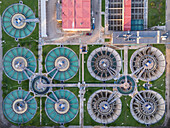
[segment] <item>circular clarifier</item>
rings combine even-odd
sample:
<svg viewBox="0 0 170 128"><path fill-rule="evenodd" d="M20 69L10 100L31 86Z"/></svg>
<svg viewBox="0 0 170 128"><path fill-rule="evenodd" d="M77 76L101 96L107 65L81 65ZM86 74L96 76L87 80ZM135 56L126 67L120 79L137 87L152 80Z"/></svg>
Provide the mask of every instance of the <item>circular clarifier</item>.
<svg viewBox="0 0 170 128"><path fill-rule="evenodd" d="M28 79L33 75L36 70L36 60L34 55L29 49L22 47L15 47L6 52L6 53L3 58L3 68L6 75L13 80L18 81L23 81Z"/></svg>
<svg viewBox="0 0 170 128"><path fill-rule="evenodd" d="M52 49L48 54L45 61L45 66L47 73L49 73L50 76L56 80L63 81L69 80L69 79L73 78L76 74L78 70L79 66L78 58L75 52L69 48L65 47L59 47Z"/></svg>
<svg viewBox="0 0 170 128"><path fill-rule="evenodd" d="M96 49L89 55L87 63L87 66L88 70L92 76L96 79L101 81L105 81L113 79L118 76L119 73L121 69L121 59L119 55L114 49L107 47L101 47Z"/></svg>
<svg viewBox="0 0 170 128"><path fill-rule="evenodd" d="M93 120L99 123L107 124L110 123L114 122L119 116L121 113L122 104L118 94L116 93L118 92L113 92L109 90L99 90L95 92L94 92L90 97L87 104L87 108L88 112Z"/></svg>
<svg viewBox="0 0 170 128"><path fill-rule="evenodd" d="M117 84L120 84L120 87L117 87L118 91L122 94L128 95L129 94L133 93L136 85L136 83L132 77L128 76L123 76L118 79Z"/></svg>
<svg viewBox="0 0 170 128"><path fill-rule="evenodd" d="M78 99L77 98L73 93L68 90L58 90L54 92L55 93L50 94L45 103L45 110L47 114L47 115L53 122L61 124L67 123L73 120L76 116L78 112L79 107L78 103Z"/></svg>
<svg viewBox="0 0 170 128"><path fill-rule="evenodd" d="M44 76L36 76L32 81L32 87L33 91L37 94L45 94L49 91L50 87L46 87L42 85L45 84L50 84L50 82L48 78Z"/></svg>
<svg viewBox="0 0 170 128"><path fill-rule="evenodd" d="M13 4L6 8L2 15L2 25L5 32L10 36L17 39L24 38L28 36L34 31L36 24L34 20L35 18L35 16L32 10L26 5L17 3L18 4Z"/></svg>
<svg viewBox="0 0 170 128"><path fill-rule="evenodd" d="M151 125L152 124L156 123L161 120L164 115L165 111L165 102L162 96L158 93L154 91L150 90L145 90L147 91L141 91L134 96L131 101L130 106L131 113L134 118L134 119L143 124Z"/></svg>
<svg viewBox="0 0 170 128"><path fill-rule="evenodd" d="M130 66L132 73L136 77L141 80L146 81L153 81L157 79L162 75L165 70L166 63L165 58L162 52L158 49L157 48L148 46L149 47L144 47L138 50L133 53L131 58L130 61Z"/></svg>
<svg viewBox="0 0 170 128"><path fill-rule="evenodd" d="M33 118L36 113L37 107L37 103L35 99L29 92L22 90L15 90L11 92L4 98L2 108L3 106L3 112L7 119L12 122L18 124L20 124L25 123L29 121Z"/></svg>

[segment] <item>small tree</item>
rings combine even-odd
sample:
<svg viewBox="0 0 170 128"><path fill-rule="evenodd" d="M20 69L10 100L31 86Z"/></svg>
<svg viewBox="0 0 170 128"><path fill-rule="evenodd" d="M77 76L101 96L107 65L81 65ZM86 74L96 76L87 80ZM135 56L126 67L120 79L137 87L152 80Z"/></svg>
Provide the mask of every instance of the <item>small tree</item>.
<svg viewBox="0 0 170 128"><path fill-rule="evenodd" d="M156 3L152 1L151 4L152 7L155 7L156 5Z"/></svg>

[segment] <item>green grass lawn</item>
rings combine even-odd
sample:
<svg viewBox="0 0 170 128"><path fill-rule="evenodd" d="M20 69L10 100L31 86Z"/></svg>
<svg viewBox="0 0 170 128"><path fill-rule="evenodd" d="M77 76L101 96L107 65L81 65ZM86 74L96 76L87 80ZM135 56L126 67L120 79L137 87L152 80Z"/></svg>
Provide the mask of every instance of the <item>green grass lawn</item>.
<svg viewBox="0 0 170 128"><path fill-rule="evenodd" d="M106 37L105 42L110 42L110 40L111 39L107 38Z"/></svg>
<svg viewBox="0 0 170 128"><path fill-rule="evenodd" d="M102 17L102 23L101 21L102 27L105 27L105 15L101 15Z"/></svg>
<svg viewBox="0 0 170 128"><path fill-rule="evenodd" d="M130 59L132 55L136 50L134 49L129 49L128 52L128 73L131 74L130 65Z"/></svg>
<svg viewBox="0 0 170 128"><path fill-rule="evenodd" d="M148 26L149 28L155 26L159 26L157 25L161 26L164 26L165 24L165 16L166 8L165 3L166 5L166 0L149 0L148 3Z"/></svg>
<svg viewBox="0 0 170 128"><path fill-rule="evenodd" d="M102 0L102 12L105 12L105 0Z"/></svg>

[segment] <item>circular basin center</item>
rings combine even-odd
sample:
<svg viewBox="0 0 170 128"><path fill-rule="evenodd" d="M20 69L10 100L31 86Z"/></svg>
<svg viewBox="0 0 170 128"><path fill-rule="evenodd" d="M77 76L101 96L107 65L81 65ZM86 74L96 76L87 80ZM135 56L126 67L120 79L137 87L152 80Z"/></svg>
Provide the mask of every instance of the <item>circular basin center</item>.
<svg viewBox="0 0 170 128"><path fill-rule="evenodd" d="M25 58L21 57L15 57L12 62L12 66L14 69L15 70L19 72L23 71L25 68L26 66L27 68L27 62Z"/></svg>
<svg viewBox="0 0 170 128"><path fill-rule="evenodd" d="M15 28L20 29L24 28L26 24L25 19L27 18L22 14L15 14L12 18L11 23L12 21L12 24Z"/></svg>
<svg viewBox="0 0 170 128"><path fill-rule="evenodd" d="M154 103L150 102L147 102L142 105L143 110L143 114L144 113L148 115L152 114L155 110L155 106Z"/></svg>
<svg viewBox="0 0 170 128"><path fill-rule="evenodd" d="M35 89L39 92L41 92L45 91L47 87L41 85L43 84L47 84L47 82L44 78L43 80L41 77L35 81L34 85Z"/></svg>
<svg viewBox="0 0 170 128"><path fill-rule="evenodd" d="M69 60L65 57L58 57L55 61L55 67L60 71L65 71L69 68L70 64Z"/></svg>
<svg viewBox="0 0 170 128"><path fill-rule="evenodd" d="M108 102L104 101L99 104L100 111L101 113L105 113L109 112L111 108Z"/></svg>
<svg viewBox="0 0 170 128"><path fill-rule="evenodd" d="M23 114L27 109L27 103L22 99L18 99L14 101L13 104L13 110L18 114Z"/></svg>
<svg viewBox="0 0 170 128"><path fill-rule="evenodd" d="M154 63L153 60L149 59L145 61L144 60L145 65L145 69L152 69L154 67Z"/></svg>
<svg viewBox="0 0 170 128"><path fill-rule="evenodd" d="M59 102L55 103L55 109L59 114L63 114L67 113L70 107L69 102L67 100L63 99L59 99Z"/></svg>
<svg viewBox="0 0 170 128"><path fill-rule="evenodd" d="M99 66L103 69L107 69L110 65L110 63L108 59L101 59L99 62Z"/></svg>

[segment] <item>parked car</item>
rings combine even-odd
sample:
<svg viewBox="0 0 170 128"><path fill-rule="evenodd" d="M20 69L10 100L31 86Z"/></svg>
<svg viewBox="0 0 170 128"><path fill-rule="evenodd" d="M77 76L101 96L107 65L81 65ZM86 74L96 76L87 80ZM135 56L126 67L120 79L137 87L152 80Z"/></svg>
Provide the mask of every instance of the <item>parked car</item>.
<svg viewBox="0 0 170 128"><path fill-rule="evenodd" d="M95 27L95 24L92 24L92 28L94 31Z"/></svg>
<svg viewBox="0 0 170 128"><path fill-rule="evenodd" d="M93 25L95 22L95 18L93 16L92 21Z"/></svg>
<svg viewBox="0 0 170 128"><path fill-rule="evenodd" d="M86 35L91 36L93 34L91 33L86 33Z"/></svg>
<svg viewBox="0 0 170 128"><path fill-rule="evenodd" d="M94 15L93 10L91 13L91 14L93 18L93 13Z"/></svg>

